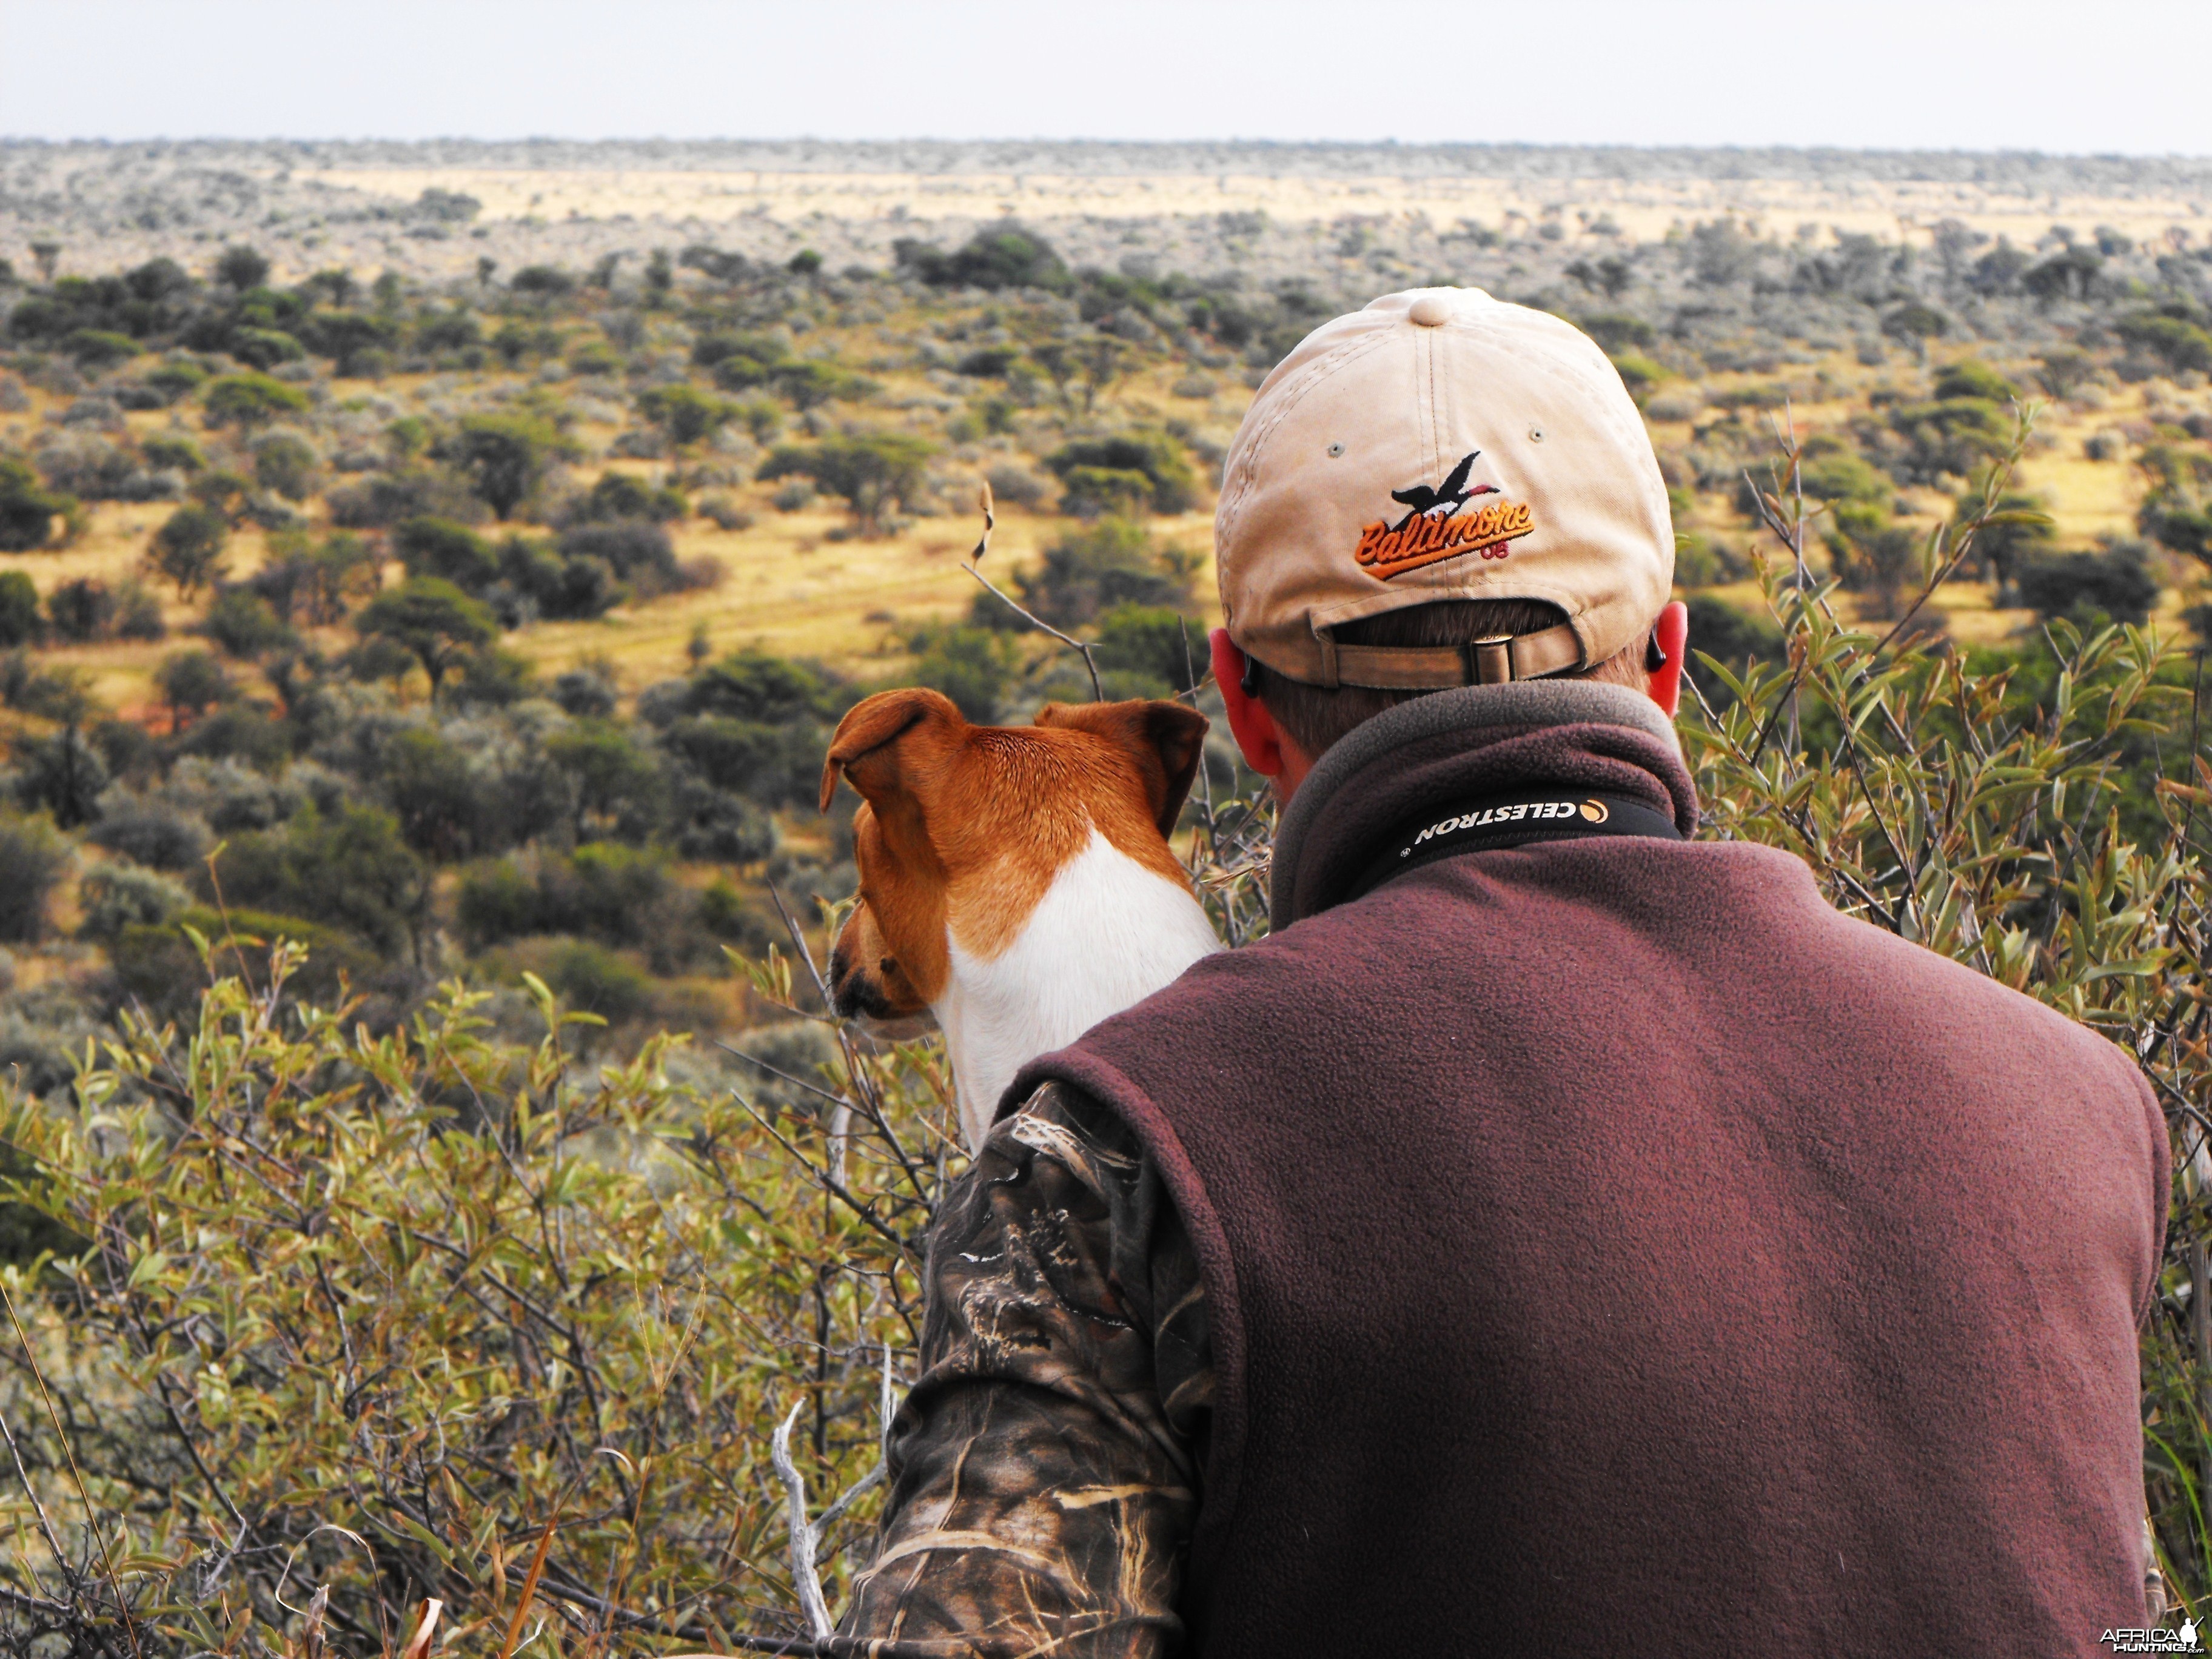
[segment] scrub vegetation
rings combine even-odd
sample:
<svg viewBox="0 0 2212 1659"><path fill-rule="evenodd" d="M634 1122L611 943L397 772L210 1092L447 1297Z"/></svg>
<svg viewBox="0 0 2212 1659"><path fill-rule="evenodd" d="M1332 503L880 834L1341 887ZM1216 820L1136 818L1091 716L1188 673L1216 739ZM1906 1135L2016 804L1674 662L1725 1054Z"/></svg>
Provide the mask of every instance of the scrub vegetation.
<svg viewBox="0 0 2212 1659"><path fill-rule="evenodd" d="M1314 323L1390 288L1455 280L1559 312L1600 339L1645 412L1674 499L1697 661L1683 726L1710 825L1802 854L1838 905L2043 998L2129 1047L2156 1083L2176 1135L2176 1212L2146 1352L2145 1468L2168 1577L2193 1611L2212 1589L2203 1484L2212 1474L2204 951L2212 772L2198 757L2212 525L2212 268L2203 247L2061 227L2022 246L1951 225L1908 244L1710 218L1643 243L1567 217L1431 228L1346 219L1290 277L1090 264L1021 223L909 238L873 265L690 245L444 278L283 268L250 242L72 276L48 259L0 273L0 1099L5 1167L2 1651L399 1653L438 1603L435 1641L460 1654L737 1651L814 1632L866 1547L886 1391L913 1375L922 1239L937 1192L963 1166L939 1048L840 1026L811 969L853 886L845 809L812 810L822 749L842 709L881 684L931 683L981 720L1092 696L1090 665L1006 603L1088 646L1104 696L1188 696L1218 713L1203 676L1212 482L1249 388ZM1231 939L1259 934L1271 816L1218 733L1178 842ZM1000 517L982 588L962 568L986 481ZM1209 249L1268 228L1226 220L1185 228ZM424 225L466 226L474 210L443 198L410 210Z"/></svg>

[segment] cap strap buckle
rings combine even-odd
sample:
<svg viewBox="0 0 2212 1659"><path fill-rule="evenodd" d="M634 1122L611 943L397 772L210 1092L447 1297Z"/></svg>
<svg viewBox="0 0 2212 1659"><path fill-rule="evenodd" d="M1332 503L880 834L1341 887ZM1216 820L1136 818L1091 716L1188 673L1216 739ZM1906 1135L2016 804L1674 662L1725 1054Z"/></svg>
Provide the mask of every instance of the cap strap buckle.
<svg viewBox="0 0 2212 1659"><path fill-rule="evenodd" d="M1514 637L1510 635L1495 635L1474 640L1465 647L1468 683L1474 684L1492 684L1510 682L1516 678L1513 653Z"/></svg>
<svg viewBox="0 0 2212 1659"><path fill-rule="evenodd" d="M1528 635L1486 636L1460 646L1401 647L1338 645L1325 630L1320 630L1324 658L1324 686L1341 684L1384 690L1431 690L1468 685L1486 685L1547 677L1583 666L1583 646L1571 623L1560 623Z"/></svg>

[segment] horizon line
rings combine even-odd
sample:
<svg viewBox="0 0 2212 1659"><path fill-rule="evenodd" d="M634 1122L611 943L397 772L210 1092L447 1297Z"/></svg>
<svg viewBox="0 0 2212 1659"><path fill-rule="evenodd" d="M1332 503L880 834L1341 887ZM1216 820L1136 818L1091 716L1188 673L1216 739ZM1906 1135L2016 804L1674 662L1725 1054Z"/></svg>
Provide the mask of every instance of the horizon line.
<svg viewBox="0 0 2212 1659"><path fill-rule="evenodd" d="M816 134L677 136L651 134L591 137L544 133L500 136L455 133L407 137L374 134L327 135L150 134L95 137L0 133L0 147L245 145L252 146L381 144L769 146L809 144L851 148L905 145L977 146L1030 144L1122 149L1209 147L1425 151L1623 151L1644 154L1738 155L1771 153L1808 155L1934 156L2079 161L2212 162L2212 150L2064 150L2027 147L1894 146L1751 141L1711 143L1658 141L1425 140L1225 137L1127 137L1008 136L955 137L926 135L842 138Z"/></svg>

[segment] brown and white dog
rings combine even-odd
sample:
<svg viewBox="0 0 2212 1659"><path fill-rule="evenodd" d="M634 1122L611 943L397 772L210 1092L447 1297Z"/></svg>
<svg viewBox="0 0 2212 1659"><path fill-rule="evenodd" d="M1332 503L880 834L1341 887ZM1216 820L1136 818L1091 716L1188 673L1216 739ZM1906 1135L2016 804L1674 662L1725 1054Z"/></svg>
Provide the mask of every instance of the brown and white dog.
<svg viewBox="0 0 2212 1659"><path fill-rule="evenodd" d="M864 799L853 821L860 900L832 948L831 987L838 1012L891 1020L931 1012L945 1036L963 1131L971 1151L980 1147L1001 1093L1026 1060L1072 1042L1100 1020L1140 1000L1221 946L1166 840L1200 765L1206 719L1179 703L1155 701L1045 707L1030 727L973 726L942 694L915 688L878 694L854 706L837 727L822 774L821 807L828 811L841 774Z"/></svg>

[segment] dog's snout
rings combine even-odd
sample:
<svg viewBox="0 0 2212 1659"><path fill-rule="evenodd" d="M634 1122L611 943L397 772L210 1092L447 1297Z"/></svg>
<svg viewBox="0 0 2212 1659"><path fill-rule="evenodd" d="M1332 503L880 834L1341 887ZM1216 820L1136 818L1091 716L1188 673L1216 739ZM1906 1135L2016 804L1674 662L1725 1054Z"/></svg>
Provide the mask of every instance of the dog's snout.
<svg viewBox="0 0 2212 1659"><path fill-rule="evenodd" d="M860 988L851 953L841 942L832 949L830 959L830 984L833 1010L842 1018L854 1018L860 1012Z"/></svg>

